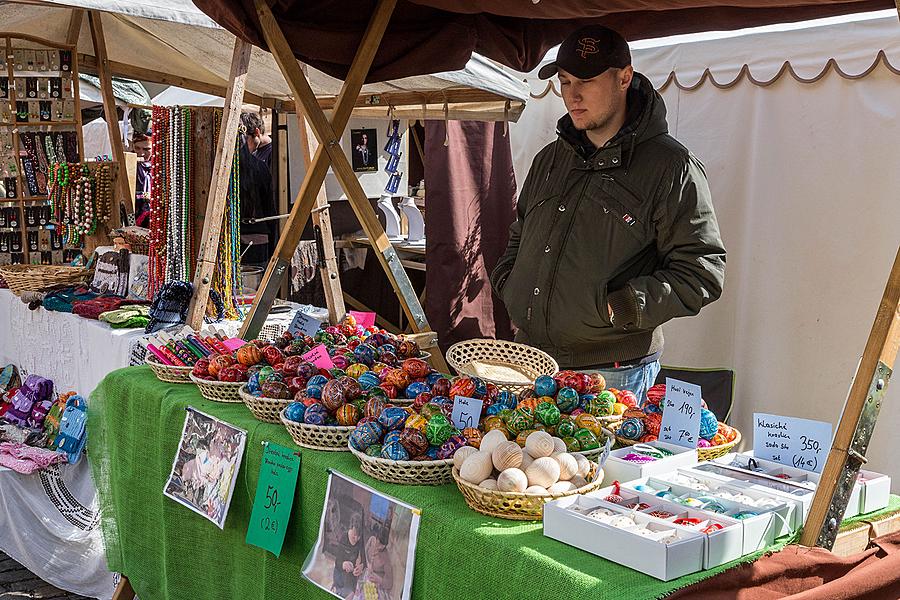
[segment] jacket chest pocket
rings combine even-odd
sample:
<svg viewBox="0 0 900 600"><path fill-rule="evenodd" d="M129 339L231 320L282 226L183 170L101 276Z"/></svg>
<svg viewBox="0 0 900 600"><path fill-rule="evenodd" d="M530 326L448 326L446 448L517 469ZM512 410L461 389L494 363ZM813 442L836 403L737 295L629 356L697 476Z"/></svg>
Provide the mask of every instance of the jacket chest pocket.
<svg viewBox="0 0 900 600"><path fill-rule="evenodd" d="M598 182L591 184L590 189L591 201L598 204L602 209L604 216L609 218L617 225L617 230L621 230L631 237L642 246L646 244L651 236L651 232L646 214L648 209L647 203L634 192L604 173Z"/></svg>

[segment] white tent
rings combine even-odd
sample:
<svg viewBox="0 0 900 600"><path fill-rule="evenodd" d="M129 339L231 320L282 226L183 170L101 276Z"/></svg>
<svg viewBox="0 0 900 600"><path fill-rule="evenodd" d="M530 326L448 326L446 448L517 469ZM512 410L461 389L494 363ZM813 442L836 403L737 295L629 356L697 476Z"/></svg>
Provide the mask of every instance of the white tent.
<svg viewBox="0 0 900 600"><path fill-rule="evenodd" d="M102 20L113 74L145 81L156 81L215 95L225 96L235 36L217 25L188 0L156 0L149 2L127 2L119 0L56 0L19 2L0 2L0 22L3 30L59 41L65 40L72 8L103 10ZM518 79L483 57L473 56L466 68L458 72L427 75L365 85L361 94L382 96L371 100L374 106L357 109L357 115L367 111L385 119L391 99L416 95L415 106L398 110L397 117L424 118L423 103L428 107L428 118L442 118L444 95L457 93L463 96L474 89L491 93L470 96L470 101L454 102L451 109L463 115L477 113L480 120L517 119L527 95L527 87ZM292 102L289 88L271 54L253 46L246 88L249 95L244 100L263 106L272 106L278 101ZM340 89L341 81L310 68L309 81L318 98L335 97ZM86 22L82 25L78 46L82 70L88 72L95 63L89 28ZM507 111L506 99L512 101Z"/></svg>
<svg viewBox="0 0 900 600"><path fill-rule="evenodd" d="M633 45L634 66L663 90L671 132L705 162L728 255L724 296L696 317L667 324L664 364L699 367L728 367L737 371L733 421L751 439L753 412L767 412L837 422L900 242L900 178L896 148L900 131L900 26L895 10L858 17L853 23L810 22L763 33L730 34L714 40L680 43L645 42ZM535 153L553 138L556 121L565 111L556 87L530 77L533 98L510 134L520 183ZM891 387L867 456L870 468L900 478L899 410L900 384Z"/></svg>

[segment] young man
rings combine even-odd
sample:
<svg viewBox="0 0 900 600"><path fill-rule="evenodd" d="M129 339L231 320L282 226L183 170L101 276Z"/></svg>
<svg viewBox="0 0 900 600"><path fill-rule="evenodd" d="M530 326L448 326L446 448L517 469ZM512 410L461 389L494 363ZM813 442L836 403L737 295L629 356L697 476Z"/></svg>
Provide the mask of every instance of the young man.
<svg viewBox="0 0 900 600"><path fill-rule="evenodd" d="M135 133L132 137L131 149L137 156L135 209L135 225L142 227L149 227L151 179L150 175L152 142L151 133L143 134Z"/></svg>
<svg viewBox="0 0 900 600"><path fill-rule="evenodd" d="M628 43L616 32L601 26L588 26L573 33L561 45L556 61L543 67L538 75L545 80L557 74L567 113L558 121L558 138L537 154L519 196L516 221L511 227L508 248L492 274L492 284L518 328L517 340L547 351L565 368L602 373L610 386L634 391L640 399L654 382L663 348L662 324L675 317L693 315L721 295L724 280L725 250L713 209L704 166L668 133L663 100L646 77L633 71Z"/></svg>
<svg viewBox="0 0 900 600"><path fill-rule="evenodd" d="M258 113L242 113L241 118L241 122L245 129L245 139L248 149L253 155L264 163L271 173L272 139L266 132L264 123Z"/></svg>

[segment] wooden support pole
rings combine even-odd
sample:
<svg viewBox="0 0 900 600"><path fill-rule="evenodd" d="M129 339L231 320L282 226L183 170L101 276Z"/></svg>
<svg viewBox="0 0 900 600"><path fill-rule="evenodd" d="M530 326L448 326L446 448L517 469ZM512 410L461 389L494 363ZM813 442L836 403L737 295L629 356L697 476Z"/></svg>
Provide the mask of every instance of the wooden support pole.
<svg viewBox="0 0 900 600"><path fill-rule="evenodd" d="M334 137L334 130L343 131L350 117L355 102L391 15L396 0L381 0L373 14L337 101L330 125L316 104L316 113L308 116L314 128L324 120L332 137L320 140L320 144L311 162L298 195L263 278L250 312L244 322L240 334L245 340L255 337L261 329L282 279L289 270L290 260L302 234L302 230L309 218L319 190L330 165L325 149L332 145L340 150L339 139ZM267 43L287 82L304 87L311 93L308 83L269 7L264 0L255 0L256 11ZM317 135L326 130L314 129Z"/></svg>
<svg viewBox="0 0 900 600"><path fill-rule="evenodd" d="M329 206L324 185L319 188L315 201L316 210L312 212L313 225L318 228L319 233L318 237L323 247L324 263L320 265L319 271L322 282L330 323L335 324L346 314L346 310L339 273L329 211ZM318 147L317 141L309 135L307 121L302 114L297 113L297 118L304 165L309 169L312 159L312 155Z"/></svg>
<svg viewBox="0 0 900 600"><path fill-rule="evenodd" d="M277 193L278 215L288 214L290 208L289 154L288 149L289 140L287 124L288 115L279 108L274 111L272 122L273 131L272 135L277 151ZM287 300L290 296L290 283L286 278L282 284L279 296ZM284 229L284 225L279 219L276 229L279 238Z"/></svg>
<svg viewBox="0 0 900 600"><path fill-rule="evenodd" d="M231 66L228 93L225 97L224 110L206 207L206 214L196 270L194 278L194 289L189 310L188 324L197 331L201 328L206 310L208 297L217 256L219 238L221 234L222 222L226 207L229 183L240 117L241 103L244 93L251 52L250 44L236 37Z"/></svg>
<svg viewBox="0 0 900 600"><path fill-rule="evenodd" d="M133 600L136 595L132 587L128 578L124 575L122 575L112 597L112 600Z"/></svg>
<svg viewBox="0 0 900 600"><path fill-rule="evenodd" d="M865 462L865 455L900 346L900 249L898 249L892 269L849 394L802 533L800 543L807 546L832 547L860 466Z"/></svg>
<svg viewBox="0 0 900 600"><path fill-rule="evenodd" d="M84 9L72 9L66 37L66 44L68 45L77 46L80 36L84 14Z"/></svg>
<svg viewBox="0 0 900 600"><path fill-rule="evenodd" d="M113 92L111 74L109 67L106 45L102 26L101 13L95 10L90 10L88 16L94 52L97 59L97 68L104 109L104 114L107 125L114 161L121 165L113 185L114 200L111 209L110 227L114 229L122 225L119 206L122 202L128 211L134 213L134 198L130 196L130 190L126 178L124 147L117 115L115 99Z"/></svg>

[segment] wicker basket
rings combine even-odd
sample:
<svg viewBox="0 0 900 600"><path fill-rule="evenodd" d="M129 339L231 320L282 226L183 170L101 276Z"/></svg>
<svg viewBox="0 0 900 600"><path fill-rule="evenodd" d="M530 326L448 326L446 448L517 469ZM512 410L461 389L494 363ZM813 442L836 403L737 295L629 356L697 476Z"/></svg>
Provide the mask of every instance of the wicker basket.
<svg viewBox="0 0 900 600"><path fill-rule="evenodd" d="M294 441L299 446L315 450L332 451L350 451L348 444L350 435L356 426L321 426L295 422L287 419L284 415L284 409L279 415L280 421L286 428Z"/></svg>
<svg viewBox="0 0 900 600"><path fill-rule="evenodd" d="M452 476L469 507L478 512L493 517L515 520L541 520L544 502L576 494L582 494L601 488L603 479L602 472L596 477L594 481L574 491L558 494L549 494L545 496L485 489L464 480L460 478L458 469L454 467L452 471ZM592 469L591 478L596 474L596 466Z"/></svg>
<svg viewBox="0 0 900 600"><path fill-rule="evenodd" d="M247 391L248 387L245 383L239 389L239 396L257 420L268 423L281 424L280 413L293 400L289 399L279 399L254 396Z"/></svg>
<svg viewBox="0 0 900 600"><path fill-rule="evenodd" d="M384 482L408 485L440 485L452 482L453 460L405 461L393 460L370 456L351 447L350 451L360 460L361 468L367 475Z"/></svg>
<svg viewBox="0 0 900 600"><path fill-rule="evenodd" d="M9 288L14 294L19 295L27 291L40 291L58 285L76 285L84 282L92 275L92 270L81 267L43 265L12 265L0 267L0 274L6 282Z"/></svg>
<svg viewBox="0 0 900 600"><path fill-rule="evenodd" d="M210 401L226 403L241 403L242 401L239 395L239 389L245 382L227 382L211 381L198 378L191 373L189 376L191 381L197 385L203 397Z"/></svg>
<svg viewBox="0 0 900 600"><path fill-rule="evenodd" d="M164 382L180 384L185 383L191 383L190 375L193 368L192 366L179 366L162 364L152 353L148 353L145 359L146 364L148 364L158 379Z"/></svg>
<svg viewBox="0 0 900 600"><path fill-rule="evenodd" d="M734 427L736 434L735 439L730 442L716 446L712 446L707 448L697 448L698 461L709 461L723 456L728 453L742 441L742 433ZM616 442L622 446L632 446L639 442L639 440L632 440L616 435Z"/></svg>
<svg viewBox="0 0 900 600"><path fill-rule="evenodd" d="M519 393L531 387L534 380L541 375L554 375L559 369L558 364L551 356L540 350L526 345L501 340L475 339L456 343L449 348L446 357L448 364L459 373L480 378L508 391Z"/></svg>

